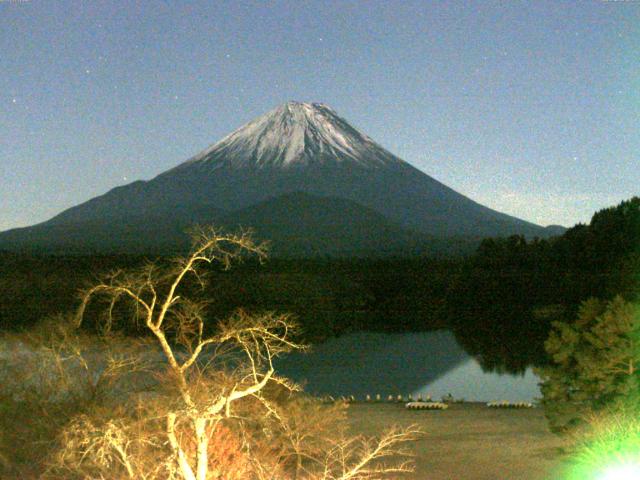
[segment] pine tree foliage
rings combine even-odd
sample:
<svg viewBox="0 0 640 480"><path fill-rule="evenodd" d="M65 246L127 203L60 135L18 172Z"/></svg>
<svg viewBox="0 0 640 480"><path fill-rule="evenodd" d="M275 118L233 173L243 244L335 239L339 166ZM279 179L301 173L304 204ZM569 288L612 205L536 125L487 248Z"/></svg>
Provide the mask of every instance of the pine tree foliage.
<svg viewBox="0 0 640 480"><path fill-rule="evenodd" d="M542 403L553 431L564 432L579 424L585 416L616 404L638 400L638 368L640 361L640 311L637 305L626 301L619 295L608 303L594 298L582 303L575 323L554 322L551 333L544 346L552 361L551 365L536 370L541 379Z"/></svg>

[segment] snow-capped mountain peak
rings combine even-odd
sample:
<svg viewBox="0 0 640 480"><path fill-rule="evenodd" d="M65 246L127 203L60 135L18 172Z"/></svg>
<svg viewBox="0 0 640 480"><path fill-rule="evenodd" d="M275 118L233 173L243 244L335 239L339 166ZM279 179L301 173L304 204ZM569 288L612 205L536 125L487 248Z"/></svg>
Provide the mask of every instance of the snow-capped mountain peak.
<svg viewBox="0 0 640 480"><path fill-rule="evenodd" d="M473 238L520 234L543 237L550 233L540 227L492 210L471 200L396 157L350 125L328 106L316 103L289 102L246 124L203 152L148 181L138 181L117 188L64 211L41 225L0 233L0 248L23 248L31 244L38 252L58 248L63 252L120 248L124 251L171 251L186 241L182 232L190 225L216 223L233 230L237 225L250 226L287 250L288 246L312 255L328 253L336 249L349 255L387 251L413 253L420 250L426 239L469 236Z"/></svg>
<svg viewBox="0 0 640 480"><path fill-rule="evenodd" d="M327 105L320 103L309 103L290 101L257 118L241 127L186 162L181 167L196 163L213 168L224 165L240 168L248 167L257 168L286 168L316 164L341 163L350 162L365 167L376 168L391 164L404 163L399 159L352 126Z"/></svg>

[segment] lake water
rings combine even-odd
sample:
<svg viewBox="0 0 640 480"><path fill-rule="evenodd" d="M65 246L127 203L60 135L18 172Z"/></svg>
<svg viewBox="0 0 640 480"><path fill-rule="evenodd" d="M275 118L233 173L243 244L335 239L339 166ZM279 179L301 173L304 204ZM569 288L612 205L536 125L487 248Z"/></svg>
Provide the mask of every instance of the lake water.
<svg viewBox="0 0 640 480"><path fill-rule="evenodd" d="M291 354L275 362L278 373L305 385L305 390L316 395L331 395L335 397L353 395L360 399L378 394L385 399L390 395L430 395L435 401L448 394L471 401L533 401L541 396L537 377L529 370L523 375L514 375L483 372L477 361L465 353L448 330L434 332L397 334L367 333L355 333L332 339L314 347L311 352ZM30 370L22 375L11 375L7 378L7 372L0 371L0 384L16 383L15 387L25 387L26 382L35 385L42 382L47 369L30 367L36 364L42 367L46 364L47 355L45 351L35 352L19 341L0 347L0 364L7 362L15 367ZM97 351L91 354L98 366L104 363L101 354ZM145 354L162 359L160 352L149 351ZM79 365L71 364L67 368L78 369ZM81 368L77 373L79 377L84 374Z"/></svg>
<svg viewBox="0 0 640 480"><path fill-rule="evenodd" d="M310 353L296 353L278 361L277 368L280 373L306 385L304 390L317 395L347 396L352 395L361 398L378 394L385 398L389 395L430 395L435 400L447 394L470 401L533 401L541 396L537 378L530 369L523 375L515 375L484 372L477 361L465 353L449 330L432 332L397 334L367 333L355 333L332 339L314 347Z"/></svg>

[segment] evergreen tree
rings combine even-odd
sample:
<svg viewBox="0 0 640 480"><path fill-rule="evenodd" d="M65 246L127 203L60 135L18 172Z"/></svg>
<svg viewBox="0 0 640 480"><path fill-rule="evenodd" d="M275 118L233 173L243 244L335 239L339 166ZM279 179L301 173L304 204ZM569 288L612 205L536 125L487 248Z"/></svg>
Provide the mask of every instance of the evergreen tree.
<svg viewBox="0 0 640 480"><path fill-rule="evenodd" d="M536 370L541 379L542 403L551 427L555 432L563 432L580 423L586 415L620 403L638 401L640 354L640 318L638 305L627 302L619 295L609 302L593 299L583 302L579 310L578 317L574 323L554 322L550 335L544 345L552 364Z"/></svg>

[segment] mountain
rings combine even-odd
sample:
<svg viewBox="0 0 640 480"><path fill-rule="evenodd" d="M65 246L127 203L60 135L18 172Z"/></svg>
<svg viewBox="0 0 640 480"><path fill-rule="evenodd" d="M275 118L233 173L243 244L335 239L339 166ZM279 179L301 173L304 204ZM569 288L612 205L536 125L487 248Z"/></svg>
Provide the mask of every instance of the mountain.
<svg viewBox="0 0 640 480"><path fill-rule="evenodd" d="M315 246L299 247L307 241L334 251L328 244L352 245L351 251L386 246L395 252L402 242L412 248L423 239L432 238L501 236L515 234L545 237L550 233L540 226L491 210L458 193L397 157L356 129L325 104L289 102L248 123L192 158L148 181L139 181L117 188L63 212L40 225L0 233L0 248L67 249L127 250L133 244L138 248L162 248L183 242L182 230L191 223L204 223L262 225L266 235L275 235L274 242L295 242L298 249L315 251ZM286 219L276 228L273 218ZM287 245L281 244L278 249L285 252Z"/></svg>
<svg viewBox="0 0 640 480"><path fill-rule="evenodd" d="M539 236L542 237L554 237L559 236L563 234L568 230L566 227L559 225L549 225L545 227L545 234Z"/></svg>
<svg viewBox="0 0 640 480"><path fill-rule="evenodd" d="M377 212L350 200L333 197L323 197L300 192L295 192L266 200L256 205L234 212L220 219L220 223L232 229L238 227L251 226L258 238L276 240L271 252L276 255L315 256L322 255L342 256L385 255L410 251L417 253L424 253L428 247L428 239L425 235L405 229L393 223Z"/></svg>

